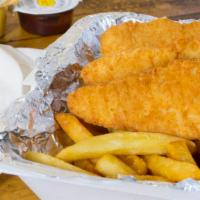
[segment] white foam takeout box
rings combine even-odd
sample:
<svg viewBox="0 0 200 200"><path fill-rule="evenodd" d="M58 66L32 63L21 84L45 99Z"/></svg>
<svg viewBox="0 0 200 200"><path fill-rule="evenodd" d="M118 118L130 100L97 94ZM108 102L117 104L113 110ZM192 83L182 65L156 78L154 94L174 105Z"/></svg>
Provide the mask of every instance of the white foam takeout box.
<svg viewBox="0 0 200 200"><path fill-rule="evenodd" d="M17 163L7 164L10 162L8 161L0 163L0 170L5 173L17 175L21 178L38 197L43 200L64 200L68 199L81 200L112 200L110 199L119 200L185 200L190 199L195 200L199 200L199 192L193 192L183 191L182 189L174 188L167 184L155 185L151 182L147 183L142 183L126 180L115 180L111 179L94 177L90 177L86 175L82 175L77 173L60 170L56 168L44 166L39 164L35 164L31 166L25 162Z"/></svg>
<svg viewBox="0 0 200 200"><path fill-rule="evenodd" d="M66 171L32 162L16 158L17 159L11 159L8 155L0 153L0 173L6 173L19 176L40 199L45 200L64 200L68 199L79 200L150 200L185 200L189 199L196 200L200 200L200 188L191 187L191 184L184 184L184 191L181 183L175 187L170 184L156 184L152 182L136 182L130 178L126 178L118 180L97 177L93 177L73 172ZM70 32L70 29L57 43L64 40L67 43ZM32 72L26 83L30 85L34 84L33 78L33 74ZM76 28L84 30L85 26L80 26L81 22L77 22ZM19 78L18 82L22 84L23 75L19 72ZM88 22L93 18L89 17L84 20ZM21 92L22 88L19 88L19 93Z"/></svg>

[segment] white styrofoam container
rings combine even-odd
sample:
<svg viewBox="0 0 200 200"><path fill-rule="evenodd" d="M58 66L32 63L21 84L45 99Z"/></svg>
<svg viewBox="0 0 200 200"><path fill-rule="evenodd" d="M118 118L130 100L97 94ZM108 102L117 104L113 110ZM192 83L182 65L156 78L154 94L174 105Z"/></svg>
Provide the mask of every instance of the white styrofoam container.
<svg viewBox="0 0 200 200"><path fill-rule="evenodd" d="M68 199L79 200L145 200L189 200L187 199L196 200L200 200L200 192L195 192L197 191L190 192L167 185L169 184L158 185L143 183L132 181L116 180L105 178L94 177L64 170L61 170L53 167L45 166L41 164L36 163L32 163L28 161L23 162L15 161L15 162L6 160L8 161L1 161L0 166L1 172L15 175L19 176L29 187L41 200L64 200Z"/></svg>
<svg viewBox="0 0 200 200"><path fill-rule="evenodd" d="M116 187L109 186L102 188L91 185L90 186L71 183L61 182L63 181L54 180L53 178L45 179L21 176L20 178L28 185L31 190L33 190L38 197L43 200L64 200L68 199L79 200L113 200L111 199L118 200L185 200L189 199L194 200L199 200L200 198L199 193L197 194L192 193L174 189L168 188L153 187L152 185L146 185L135 183L130 183L128 187L128 184L126 189L130 191L120 190L120 186Z"/></svg>

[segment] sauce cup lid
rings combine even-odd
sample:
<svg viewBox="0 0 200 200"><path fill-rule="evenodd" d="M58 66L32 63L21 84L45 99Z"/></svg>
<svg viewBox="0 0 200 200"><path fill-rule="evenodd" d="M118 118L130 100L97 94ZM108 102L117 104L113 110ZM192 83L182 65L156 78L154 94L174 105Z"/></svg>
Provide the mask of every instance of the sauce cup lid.
<svg viewBox="0 0 200 200"><path fill-rule="evenodd" d="M14 11L28 14L37 15L53 14L60 13L70 10L74 9L79 3L82 0L28 0L30 1L24 0L22 0L15 6ZM1 3L1 0L0 1Z"/></svg>

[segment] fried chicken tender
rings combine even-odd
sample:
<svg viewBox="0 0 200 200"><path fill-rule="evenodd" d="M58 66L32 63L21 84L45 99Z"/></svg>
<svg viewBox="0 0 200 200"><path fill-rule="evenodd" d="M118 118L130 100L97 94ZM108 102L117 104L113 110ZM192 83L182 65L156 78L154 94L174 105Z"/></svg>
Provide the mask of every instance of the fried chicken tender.
<svg viewBox="0 0 200 200"><path fill-rule="evenodd" d="M187 44L191 39L200 41L200 34L199 36L200 28L200 22L193 22L189 24L183 24L170 20L166 18L160 18L147 23L131 22L127 22L110 28L102 34L100 40L101 52L103 55L107 54L111 54L122 51L130 49L134 49L142 47L161 48L172 47L176 48L176 43L180 40L184 40Z"/></svg>
<svg viewBox="0 0 200 200"><path fill-rule="evenodd" d="M191 41L184 40L180 40L176 43L176 47L178 54L178 58L189 59L199 59L200 57L200 40L196 40L197 39L193 40L189 40Z"/></svg>
<svg viewBox="0 0 200 200"><path fill-rule="evenodd" d="M172 61L176 59L195 59L200 58L200 41L196 40L191 40L190 42L186 42L181 39L177 44L177 50L169 48L140 48L121 52L110 55L104 56L91 62L84 67L81 73L81 76L85 84L95 84L108 82L108 81L122 78L128 75L135 74L142 72L149 72L152 68L161 67L165 67Z"/></svg>
<svg viewBox="0 0 200 200"><path fill-rule="evenodd" d="M116 79L122 78L128 75L135 74L137 73L151 70L152 68L161 67L165 67L169 62L173 60L177 57L177 53L172 50L162 48L162 49L142 48L126 52L122 52L117 54L102 57L86 65L81 72L81 76L85 84L94 84L107 82L111 80Z"/></svg>
<svg viewBox="0 0 200 200"><path fill-rule="evenodd" d="M200 22L198 21L193 21L195 22L184 24L182 24L183 28L183 29L184 38L191 39L189 40L194 39L195 39L200 41Z"/></svg>
<svg viewBox="0 0 200 200"><path fill-rule="evenodd" d="M89 123L117 130L141 131L148 132L159 132L179 136L190 139L200 139L200 60L176 60L167 67L163 68L158 68L148 73L141 73L137 75L133 75L120 80L98 85L84 86L69 95L67 101L68 107L71 113L83 119Z"/></svg>

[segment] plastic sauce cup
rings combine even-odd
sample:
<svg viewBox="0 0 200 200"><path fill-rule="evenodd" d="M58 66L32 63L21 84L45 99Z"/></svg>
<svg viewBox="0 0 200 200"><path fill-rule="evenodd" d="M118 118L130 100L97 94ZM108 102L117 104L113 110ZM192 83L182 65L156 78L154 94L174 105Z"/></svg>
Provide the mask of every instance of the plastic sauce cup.
<svg viewBox="0 0 200 200"><path fill-rule="evenodd" d="M79 4L80 0L62 0L64 1L58 0L35 0L33 1L21 0L19 4L15 7L15 11L18 12L20 23L23 28L27 31L34 34L45 35L50 35L63 33L70 27L72 23L73 13L74 8Z"/></svg>
<svg viewBox="0 0 200 200"><path fill-rule="evenodd" d="M73 10L69 10L61 13L38 15L33 15L31 14L18 12L21 26L27 31L34 34L44 35L50 35L63 33L71 26L72 22L73 14Z"/></svg>

